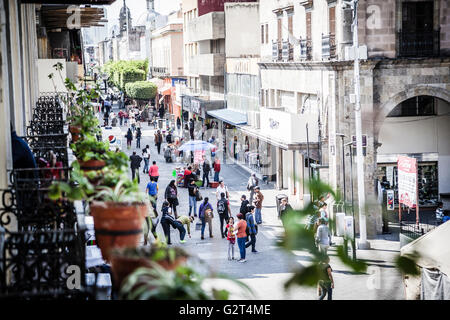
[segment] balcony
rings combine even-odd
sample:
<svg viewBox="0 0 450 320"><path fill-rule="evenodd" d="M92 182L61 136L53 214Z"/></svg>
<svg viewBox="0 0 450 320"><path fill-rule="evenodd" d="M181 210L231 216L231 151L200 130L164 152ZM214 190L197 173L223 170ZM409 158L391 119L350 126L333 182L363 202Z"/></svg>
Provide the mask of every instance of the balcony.
<svg viewBox="0 0 450 320"><path fill-rule="evenodd" d="M328 60L335 59L336 57L336 51L335 36L334 34L331 34L327 35L322 35L322 59L324 60Z"/></svg>
<svg viewBox="0 0 450 320"><path fill-rule="evenodd" d="M152 73L154 77L166 77L170 75L168 69L169 68L163 67L152 67Z"/></svg>
<svg viewBox="0 0 450 320"><path fill-rule="evenodd" d="M312 43L311 39L301 39L300 42L300 59L305 60L311 60L312 58Z"/></svg>
<svg viewBox="0 0 450 320"><path fill-rule="evenodd" d="M210 76L224 76L225 54L219 54L215 53L213 54L200 54L189 58L188 71L189 74L201 75Z"/></svg>
<svg viewBox="0 0 450 320"><path fill-rule="evenodd" d="M272 60L275 61L280 61L282 58L282 49L281 42L279 41L273 41L272 44Z"/></svg>
<svg viewBox="0 0 450 320"><path fill-rule="evenodd" d="M419 32L408 32L402 31L398 32L399 50L399 57L426 57L439 56L440 50L440 32L438 29L437 31Z"/></svg>
<svg viewBox="0 0 450 320"><path fill-rule="evenodd" d="M260 130L275 140L283 139L283 142L290 144L295 143L307 143L306 134L306 124L309 123L309 142L318 142L318 136L317 115L295 114L283 111L282 109L268 108L260 108Z"/></svg>
<svg viewBox="0 0 450 320"><path fill-rule="evenodd" d="M193 20L186 23L186 37L185 42L194 42L206 40L220 39L225 38L225 27L224 12L213 12L201 16Z"/></svg>
<svg viewBox="0 0 450 320"><path fill-rule="evenodd" d="M288 41L283 41L282 46L282 60L286 62L289 61L293 61L293 45Z"/></svg>

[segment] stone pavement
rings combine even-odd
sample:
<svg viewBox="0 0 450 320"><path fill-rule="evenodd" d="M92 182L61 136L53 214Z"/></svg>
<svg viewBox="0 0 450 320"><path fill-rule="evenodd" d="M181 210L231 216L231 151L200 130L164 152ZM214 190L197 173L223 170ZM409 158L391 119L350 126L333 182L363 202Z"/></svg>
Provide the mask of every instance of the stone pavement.
<svg viewBox="0 0 450 320"><path fill-rule="evenodd" d="M245 264L227 260L227 241L220 236L220 222L216 213L213 220L213 238L208 237L208 226L205 231L205 240L200 240L200 231L195 230L196 219L191 228L192 239L186 235L186 243L179 244L179 231L171 229L172 244L183 246L188 252L204 261L211 270L241 280L253 289L257 299L296 299L309 300L317 298L316 288L297 287L286 293L283 287L284 283L290 276L292 268L308 265L310 258L306 252L286 252L276 246L276 239L282 234L283 230L281 223L277 216L275 198L277 194L286 192L273 189L273 185L262 185L262 191L265 197L262 213L263 223L260 227L257 237L256 248L260 253L255 254L248 250ZM329 250L335 283L333 299L404 299L403 287L400 273L393 267L393 260L399 252L399 241L391 236L380 236L371 242L372 249L363 251L357 250L357 257L363 259L370 265L369 274L354 274L336 258L336 248L332 246ZM246 186L249 175L246 171L234 164L222 164L221 175L229 189L232 215L235 217L239 210L241 194L249 196ZM141 140L141 148L148 144L151 151L150 164L154 159L159 167L160 177L158 182L159 188L159 195L157 205L159 214L163 200L164 190L172 178L172 171L179 163L166 163L163 157L163 152L158 156L153 140L153 127L149 128L146 123L142 123L143 136ZM178 214L187 215L189 210L187 189L178 187L179 199ZM203 197L208 196L215 210L216 206L215 189L200 189ZM141 180L140 186L144 191L149 178L142 173L143 161L140 174ZM231 299L241 299L245 298L233 287L228 287L232 292ZM129 156L135 149L140 156L142 150L136 150L134 139L132 148L127 151L125 142L123 149ZM164 235L160 223L157 228L157 234ZM239 251L236 243L235 248L235 257L239 258ZM334 237L333 242L339 243L340 238ZM123 136L126 132L126 127L122 127ZM153 240L151 233L148 239ZM221 281L214 281L216 285Z"/></svg>

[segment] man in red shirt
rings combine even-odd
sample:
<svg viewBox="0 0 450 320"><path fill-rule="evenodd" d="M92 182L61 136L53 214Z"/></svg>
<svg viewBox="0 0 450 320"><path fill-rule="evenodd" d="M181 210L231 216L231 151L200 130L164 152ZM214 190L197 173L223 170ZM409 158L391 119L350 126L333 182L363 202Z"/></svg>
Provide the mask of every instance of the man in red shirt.
<svg viewBox="0 0 450 320"><path fill-rule="evenodd" d="M157 165L156 166L156 161L153 161L153 165L149 168L149 172L150 180L153 181L157 182L159 178L159 169Z"/></svg>
<svg viewBox="0 0 450 320"><path fill-rule="evenodd" d="M221 169L220 160L216 158L214 162L214 181L217 182L219 181L219 174Z"/></svg>

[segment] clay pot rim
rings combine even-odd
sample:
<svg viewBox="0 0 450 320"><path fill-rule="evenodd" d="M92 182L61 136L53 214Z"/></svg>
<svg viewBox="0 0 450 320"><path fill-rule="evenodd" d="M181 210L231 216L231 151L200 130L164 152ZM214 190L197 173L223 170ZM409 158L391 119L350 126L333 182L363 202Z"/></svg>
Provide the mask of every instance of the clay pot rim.
<svg viewBox="0 0 450 320"><path fill-rule="evenodd" d="M88 164L97 163L104 163L102 164L106 165L106 161L104 160L91 159L86 161L84 161L77 159L77 161L80 165L81 166Z"/></svg>
<svg viewBox="0 0 450 320"><path fill-rule="evenodd" d="M90 203L90 207L94 206L95 207L118 207L116 208L129 207L131 206L136 207L146 207L147 205L147 203L143 202L120 202L106 201L102 201L94 200Z"/></svg>
<svg viewBox="0 0 450 320"><path fill-rule="evenodd" d="M81 126L79 126L69 125L69 132L72 133L81 133Z"/></svg>

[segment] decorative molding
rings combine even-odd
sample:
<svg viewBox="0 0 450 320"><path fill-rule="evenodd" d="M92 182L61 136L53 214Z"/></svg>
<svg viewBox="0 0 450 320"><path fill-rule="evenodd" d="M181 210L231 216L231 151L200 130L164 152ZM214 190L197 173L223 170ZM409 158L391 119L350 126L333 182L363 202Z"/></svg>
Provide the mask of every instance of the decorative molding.
<svg viewBox="0 0 450 320"><path fill-rule="evenodd" d="M335 7L337 4L337 0L326 0L328 4L328 7Z"/></svg>
<svg viewBox="0 0 450 320"><path fill-rule="evenodd" d="M299 4L302 6L304 6L307 11L313 10L313 0L303 0L302 2L301 0Z"/></svg>

